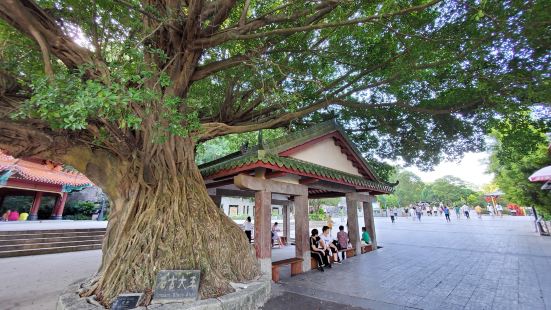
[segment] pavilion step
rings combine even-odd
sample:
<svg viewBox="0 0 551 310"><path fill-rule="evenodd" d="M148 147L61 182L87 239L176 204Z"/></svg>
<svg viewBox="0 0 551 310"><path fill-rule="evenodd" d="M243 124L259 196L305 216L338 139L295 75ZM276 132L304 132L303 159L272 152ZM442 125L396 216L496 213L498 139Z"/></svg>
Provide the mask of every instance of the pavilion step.
<svg viewBox="0 0 551 310"><path fill-rule="evenodd" d="M92 232L88 231L75 231L67 232L60 230L56 232L45 232L36 231L32 233L8 232L0 232L0 240L26 239L41 238L52 238L61 237L76 236L99 235L104 235L106 230L100 231L96 231Z"/></svg>
<svg viewBox="0 0 551 310"><path fill-rule="evenodd" d="M0 246L18 244L34 244L38 243L61 242L65 242L87 240L92 240L102 242L104 235L99 235L93 234L95 235L86 234L88 235L65 236L61 237L35 238L23 239L3 239L5 240L0 239Z"/></svg>
<svg viewBox="0 0 551 310"><path fill-rule="evenodd" d="M89 235L91 234L82 235L78 234L80 235L70 236L57 237L39 238L17 239L0 239L0 246L4 245L21 244L43 243L54 242L67 242L71 241L90 240L103 241L103 235Z"/></svg>
<svg viewBox="0 0 551 310"><path fill-rule="evenodd" d="M57 242L40 243L28 244L20 244L0 245L0 252L7 251L21 250L40 249L53 248L73 246L90 245L90 244L95 245L97 244L102 245L101 241L95 240L90 240L71 241Z"/></svg>
<svg viewBox="0 0 551 310"><path fill-rule="evenodd" d="M89 244L87 245L69 246L49 248L43 248L22 250L0 251L0 258L12 257L33 255L37 255L58 253L78 251L95 250L101 249L101 244Z"/></svg>

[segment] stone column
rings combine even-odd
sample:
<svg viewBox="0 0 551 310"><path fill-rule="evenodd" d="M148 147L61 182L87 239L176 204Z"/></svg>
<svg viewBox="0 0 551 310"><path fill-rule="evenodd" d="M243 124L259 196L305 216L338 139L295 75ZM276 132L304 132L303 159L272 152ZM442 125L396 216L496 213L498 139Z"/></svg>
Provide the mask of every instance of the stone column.
<svg viewBox="0 0 551 310"><path fill-rule="evenodd" d="M51 219L57 220L61 220L64 208L68 195L69 194L65 192L60 194L62 195L56 199L56 203L54 209L52 213Z"/></svg>
<svg viewBox="0 0 551 310"><path fill-rule="evenodd" d="M271 277L271 196L271 192L263 191L257 191L255 194L255 211L254 234L254 240L256 256L260 264L261 272Z"/></svg>
<svg viewBox="0 0 551 310"><path fill-rule="evenodd" d="M311 269L310 259L309 232L308 204L308 195L301 195L299 196L294 196L295 225L295 239L296 257L304 259L302 271L305 272Z"/></svg>
<svg viewBox="0 0 551 310"><path fill-rule="evenodd" d="M41 203L41 201L43 194L42 192L36 192L34 198L33 203L31 209L30 208L29 220L37 220L38 218L37 214Z"/></svg>
<svg viewBox="0 0 551 310"><path fill-rule="evenodd" d="M369 198L370 196L369 202L363 202L364 224L365 227L371 238L371 239L373 246L373 250L377 250L377 242L375 229L372 203L374 202L374 196L370 195Z"/></svg>
<svg viewBox="0 0 551 310"><path fill-rule="evenodd" d="M359 231L358 218L358 201L353 199L352 195L346 194L347 214L348 228L348 232L349 238L353 248L355 249L357 255L361 255L361 239Z"/></svg>
<svg viewBox="0 0 551 310"><path fill-rule="evenodd" d="M289 205L285 205L282 207L283 215L283 234L287 239L288 244L290 244L290 209Z"/></svg>

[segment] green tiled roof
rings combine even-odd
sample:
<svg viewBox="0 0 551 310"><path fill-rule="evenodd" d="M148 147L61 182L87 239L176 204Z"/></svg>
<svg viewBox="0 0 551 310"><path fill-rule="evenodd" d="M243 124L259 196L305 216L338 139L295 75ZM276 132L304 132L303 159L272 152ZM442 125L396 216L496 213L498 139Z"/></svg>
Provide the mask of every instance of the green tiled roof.
<svg viewBox="0 0 551 310"><path fill-rule="evenodd" d="M315 164L292 158L279 156L270 152L262 150L258 151L252 151L238 157L233 158L202 168L201 173L204 178L223 170L228 170L255 163L261 162L266 164L270 164L301 172L315 175L327 178L343 181L348 183L378 191L390 193L394 190L393 185L391 184L368 180L362 177L350 174Z"/></svg>

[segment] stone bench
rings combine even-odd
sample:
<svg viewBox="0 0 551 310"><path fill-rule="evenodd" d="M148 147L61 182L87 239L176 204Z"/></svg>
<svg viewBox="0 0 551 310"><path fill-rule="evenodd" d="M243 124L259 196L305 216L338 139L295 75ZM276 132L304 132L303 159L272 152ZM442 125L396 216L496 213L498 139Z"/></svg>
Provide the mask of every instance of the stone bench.
<svg viewBox="0 0 551 310"><path fill-rule="evenodd" d="M272 262L272 280L275 282L279 282L280 276L280 267L286 265L291 265L291 275L293 276L299 274L303 272L302 267L303 258L291 258L289 259L288 259Z"/></svg>

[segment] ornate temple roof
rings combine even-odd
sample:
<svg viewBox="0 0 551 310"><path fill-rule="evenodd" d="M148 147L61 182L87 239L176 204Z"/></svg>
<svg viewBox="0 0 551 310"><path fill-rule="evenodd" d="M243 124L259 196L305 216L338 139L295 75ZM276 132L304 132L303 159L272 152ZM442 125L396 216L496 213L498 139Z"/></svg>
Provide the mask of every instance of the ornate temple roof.
<svg viewBox="0 0 551 310"><path fill-rule="evenodd" d="M19 159L11 156L0 150L0 184L5 183L9 178L26 180L26 181L60 185L67 191L80 187L86 187L94 184L85 176L78 172L64 170L63 166L49 161L30 159Z"/></svg>
<svg viewBox="0 0 551 310"><path fill-rule="evenodd" d="M376 175L359 151L347 136L342 127L334 121L328 121L303 130L297 131L278 139L266 142L262 141L257 145L249 149L244 149L199 166L201 173L205 179L215 179L237 173L245 172L258 167L270 169L274 171L286 172L306 177L310 177L356 187L358 189L373 191L379 193L392 193L396 185L382 180ZM351 165L358 171L354 174L297 158L292 158L296 154L318 143L331 138Z"/></svg>

